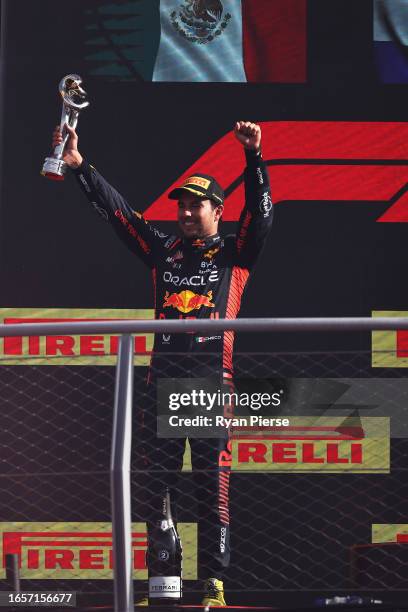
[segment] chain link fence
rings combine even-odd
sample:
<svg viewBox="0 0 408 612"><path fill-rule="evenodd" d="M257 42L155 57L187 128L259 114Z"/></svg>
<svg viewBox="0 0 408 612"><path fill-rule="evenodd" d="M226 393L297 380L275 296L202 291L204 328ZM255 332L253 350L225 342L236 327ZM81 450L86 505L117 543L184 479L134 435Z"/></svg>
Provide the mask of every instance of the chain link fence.
<svg viewBox="0 0 408 612"><path fill-rule="evenodd" d="M294 412L284 402L276 412L292 418L292 426L284 432L275 427L237 428L233 431L230 497L231 564L224 574L228 593L250 592L356 590L405 590L408 576L408 495L407 462L408 448L407 381L405 368L372 368L372 353L367 351L235 354L235 379L272 380L296 396L299 388L304 399ZM4 555L9 552L19 556L24 589L73 590L86 594L112 594L112 550L109 472L115 368L100 365L78 366L74 358L61 364L56 356L43 366L22 365L18 359L0 366L0 382L2 413L0 482L2 491L0 505L3 572L1 588L6 590ZM159 460L145 470L140 462L148 443L144 437L139 408L153 403L145 388L146 367L135 367L132 480L133 559L137 591L144 591L146 578L145 555L147 543L146 523L152 511L151 482L153 475L167 485L172 466L164 472ZM177 519L184 549L184 574L187 597L199 589L200 552L197 519L200 513L200 470L191 470L191 443L186 445L181 473L177 468ZM191 369L192 356L169 355L173 369L177 362L181 377ZM157 439L152 454L159 452L161 442ZM165 378L166 371L155 374Z"/></svg>

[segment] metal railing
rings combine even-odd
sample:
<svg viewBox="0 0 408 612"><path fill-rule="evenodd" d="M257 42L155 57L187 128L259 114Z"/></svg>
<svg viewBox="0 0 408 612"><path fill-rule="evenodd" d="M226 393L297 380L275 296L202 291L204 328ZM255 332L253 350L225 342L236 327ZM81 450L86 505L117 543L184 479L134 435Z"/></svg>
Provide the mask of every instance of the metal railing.
<svg viewBox="0 0 408 612"><path fill-rule="evenodd" d="M157 333L216 332L228 331L243 332L259 331L280 332L337 331L367 331L408 329L408 317L321 317L317 318L308 317L304 318L257 318L198 320L153 320L99 321L93 322L14 324L0 325L0 337L40 335L47 335L93 333L114 333L118 334Z"/></svg>
<svg viewBox="0 0 408 612"><path fill-rule="evenodd" d="M0 325L0 337L9 337L91 333L114 334L121 334L116 369L115 392L110 472L114 575L115 609L119 612L128 612L134 609L133 602L130 473L132 427L131 423L133 383L133 346L131 334L142 333L172 333L205 332L219 333L224 331L247 332L270 332L351 331L404 330L408 329L408 317L392 317L370 318L358 317L344 318L332 317L330 318L272 318L225 320L148 320L63 323L45 323Z"/></svg>

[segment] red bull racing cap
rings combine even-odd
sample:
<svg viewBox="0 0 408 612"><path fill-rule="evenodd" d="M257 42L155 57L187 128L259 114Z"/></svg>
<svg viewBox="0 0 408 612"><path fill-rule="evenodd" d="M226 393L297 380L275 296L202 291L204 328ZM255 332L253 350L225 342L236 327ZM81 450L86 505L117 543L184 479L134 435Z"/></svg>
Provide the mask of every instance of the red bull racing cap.
<svg viewBox="0 0 408 612"><path fill-rule="evenodd" d="M183 192L187 191L203 198L204 199L209 199L220 205L224 203L224 192L218 182L211 176L204 174L196 174L184 180L181 186L174 189L170 192L168 196L170 199L179 200Z"/></svg>

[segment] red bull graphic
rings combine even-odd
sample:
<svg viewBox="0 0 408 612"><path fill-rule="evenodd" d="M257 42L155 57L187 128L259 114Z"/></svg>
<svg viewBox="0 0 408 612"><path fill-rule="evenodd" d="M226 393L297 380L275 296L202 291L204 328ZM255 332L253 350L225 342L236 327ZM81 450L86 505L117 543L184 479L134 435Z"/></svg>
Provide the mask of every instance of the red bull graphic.
<svg viewBox="0 0 408 612"><path fill-rule="evenodd" d="M215 304L211 300L213 299L212 295L212 291L210 291L205 295L200 295L188 290L184 290L178 293L169 293L167 290L164 297L163 308L172 307L183 313L188 313L194 310L198 310L202 307L214 308Z"/></svg>

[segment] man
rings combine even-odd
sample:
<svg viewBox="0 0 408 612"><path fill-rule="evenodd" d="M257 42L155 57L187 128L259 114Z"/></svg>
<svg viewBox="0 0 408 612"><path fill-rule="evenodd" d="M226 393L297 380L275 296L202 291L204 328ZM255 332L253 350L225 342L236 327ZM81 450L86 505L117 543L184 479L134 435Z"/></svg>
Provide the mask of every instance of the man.
<svg viewBox="0 0 408 612"><path fill-rule="evenodd" d="M240 217L237 234L223 238L218 234L218 225L224 209L224 192L216 180L209 175L198 173L188 178L169 194L169 198L177 201L180 236L163 234L147 223L99 173L84 160L78 149L78 138L74 130L68 127L69 136L63 158L73 171L83 192L103 218L110 222L118 235L134 253L140 257L152 271L155 293L155 316L162 319L203 318L237 318L243 291L270 229L272 220L272 205L269 189L269 177L261 156L261 128L252 122L236 122L234 133L237 140L244 148L247 164L245 172L245 204ZM142 457L139 464L161 474L152 476L149 485L152 496L148 526L154 521L154 512L160 509L157 497L174 474L182 468L185 439L158 439L156 435L156 396L155 382L157 378L219 377L220 383L231 391L233 383L232 355L234 336L232 331L202 337L194 334L156 334L149 376L149 383L139 421L141 427L137 436L142 438ZM190 438L193 471L196 477L199 519L198 526L199 573L205 582L203 605L224 606L223 574L229 563L229 482L231 458L231 446L227 431L224 438L210 439ZM58 125L53 137L53 147L63 141Z"/></svg>

